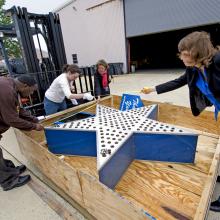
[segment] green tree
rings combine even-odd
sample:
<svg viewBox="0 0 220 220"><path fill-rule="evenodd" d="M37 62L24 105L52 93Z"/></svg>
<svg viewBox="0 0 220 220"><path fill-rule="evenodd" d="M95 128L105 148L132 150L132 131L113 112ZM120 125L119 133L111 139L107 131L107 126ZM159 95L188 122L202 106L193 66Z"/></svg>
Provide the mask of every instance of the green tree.
<svg viewBox="0 0 220 220"><path fill-rule="evenodd" d="M20 58L21 56L21 49L19 43L16 38L6 38L4 37L3 41L9 58ZM6 16L5 15L3 7L5 4L5 0L0 0L0 25L8 25L12 24L12 19L10 17Z"/></svg>

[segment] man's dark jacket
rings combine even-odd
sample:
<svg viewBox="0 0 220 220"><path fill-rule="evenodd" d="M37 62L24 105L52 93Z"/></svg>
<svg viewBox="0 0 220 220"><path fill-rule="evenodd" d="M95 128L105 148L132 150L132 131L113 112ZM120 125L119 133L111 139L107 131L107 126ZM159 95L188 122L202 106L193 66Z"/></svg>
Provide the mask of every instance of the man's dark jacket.
<svg viewBox="0 0 220 220"><path fill-rule="evenodd" d="M32 130L36 128L37 118L33 116L27 111L19 107L18 94L17 88L15 84L14 79L8 77L8 78L4 77L0 77L0 140L1 138L1 134L8 130L11 127L13 127L24 130Z"/></svg>
<svg viewBox="0 0 220 220"><path fill-rule="evenodd" d="M8 78L4 77L0 77L0 141L2 136L1 134L8 130L11 127L13 127L24 130L31 130L36 128L37 118L33 116L30 115L30 113L19 107L18 92L14 79L8 77ZM5 160L3 157L2 149L0 147L0 184L1 186L5 185L5 186L17 178L19 174L19 170L8 165L13 163L11 161Z"/></svg>
<svg viewBox="0 0 220 220"><path fill-rule="evenodd" d="M197 87L196 84L197 78L198 80L199 69L190 67L187 67L185 72L183 75L176 79L156 86L156 90L158 94L164 93L170 91L177 89L187 84L188 83L190 100L191 110L194 116L198 116L207 106L211 106L213 104L206 98L205 94L204 96ZM209 66L206 68L207 80L209 88L216 99L220 102L220 52L218 52L213 58Z"/></svg>

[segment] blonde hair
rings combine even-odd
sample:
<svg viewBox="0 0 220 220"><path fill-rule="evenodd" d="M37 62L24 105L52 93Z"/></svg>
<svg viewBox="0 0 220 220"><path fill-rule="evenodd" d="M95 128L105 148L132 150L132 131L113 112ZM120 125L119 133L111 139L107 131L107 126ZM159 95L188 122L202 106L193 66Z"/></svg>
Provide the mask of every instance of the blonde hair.
<svg viewBox="0 0 220 220"><path fill-rule="evenodd" d="M191 57L196 63L204 65L207 67L210 63L214 55L216 54L217 50L213 45L211 41L210 36L207 32L201 31L202 32L197 31L189 34L180 40L179 44L178 45L178 49L180 53L185 50L189 52Z"/></svg>

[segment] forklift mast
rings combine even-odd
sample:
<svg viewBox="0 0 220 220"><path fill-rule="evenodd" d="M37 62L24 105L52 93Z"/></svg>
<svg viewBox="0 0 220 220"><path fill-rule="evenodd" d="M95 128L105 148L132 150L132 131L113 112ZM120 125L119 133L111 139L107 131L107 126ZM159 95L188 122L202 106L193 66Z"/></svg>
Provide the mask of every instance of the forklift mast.
<svg viewBox="0 0 220 220"><path fill-rule="evenodd" d="M43 115L43 101L45 92L56 77L61 74L63 65L68 63L67 62L59 15L54 13L44 14L29 13L26 8L23 8L14 6L5 12L7 16L11 16L13 23L10 25L0 25L0 50L8 70L8 72L11 77L15 77L20 74L30 74L34 77L38 84L38 90L34 95L29 98L29 103L26 103L26 108L30 109L34 115ZM22 59L12 59L8 57L7 52L4 46L3 38L5 37L16 38L20 46L22 54ZM81 92L86 92L90 91L93 95L93 88L91 75L92 73L92 68L82 68L83 73L79 78L79 84ZM76 84L74 81L75 90L77 94ZM82 76L84 79L85 83L82 83ZM36 45L38 45L38 50L36 50ZM45 53L45 44L46 46L46 56ZM86 89L82 87L86 85Z"/></svg>

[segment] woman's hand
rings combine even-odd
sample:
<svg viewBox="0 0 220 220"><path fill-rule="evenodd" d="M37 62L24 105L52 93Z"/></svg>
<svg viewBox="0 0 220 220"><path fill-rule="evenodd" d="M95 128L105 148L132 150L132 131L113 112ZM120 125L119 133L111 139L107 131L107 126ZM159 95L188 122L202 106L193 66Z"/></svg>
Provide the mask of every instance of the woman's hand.
<svg viewBox="0 0 220 220"><path fill-rule="evenodd" d="M83 95L83 99L85 99L89 101L92 101L94 99L94 95L93 97L90 93L84 93Z"/></svg>
<svg viewBox="0 0 220 220"><path fill-rule="evenodd" d="M99 103L101 98L100 97L99 95L96 100L97 103Z"/></svg>
<svg viewBox="0 0 220 220"><path fill-rule="evenodd" d="M148 94L155 91L155 88L149 87L144 87L141 91L142 93L147 94Z"/></svg>

